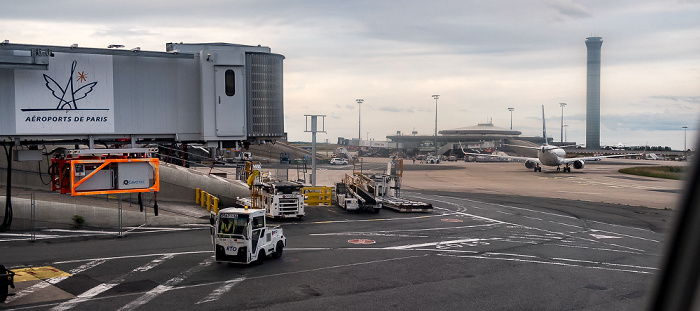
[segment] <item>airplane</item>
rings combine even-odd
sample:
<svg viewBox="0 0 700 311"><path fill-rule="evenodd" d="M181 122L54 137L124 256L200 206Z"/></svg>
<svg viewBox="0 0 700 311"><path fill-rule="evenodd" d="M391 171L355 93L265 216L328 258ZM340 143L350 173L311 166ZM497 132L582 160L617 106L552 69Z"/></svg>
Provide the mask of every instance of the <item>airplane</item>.
<svg viewBox="0 0 700 311"><path fill-rule="evenodd" d="M571 172L572 165L576 169L581 169L585 166L585 161L598 161L604 158L609 158L640 155L638 154L628 154L588 157L566 158L566 151L558 146L549 145L547 140L545 120L544 105L542 105L543 130L544 144L539 147L512 145L518 147L534 149L538 149L538 154L537 158L494 155L487 155L490 156L504 158L520 161L525 161L525 167L529 169L533 169L534 172L542 172L542 165L549 166L557 166L557 171L561 171L563 164L563 172ZM466 153L462 147L463 152L468 155L478 155L483 156L486 154L470 153Z"/></svg>

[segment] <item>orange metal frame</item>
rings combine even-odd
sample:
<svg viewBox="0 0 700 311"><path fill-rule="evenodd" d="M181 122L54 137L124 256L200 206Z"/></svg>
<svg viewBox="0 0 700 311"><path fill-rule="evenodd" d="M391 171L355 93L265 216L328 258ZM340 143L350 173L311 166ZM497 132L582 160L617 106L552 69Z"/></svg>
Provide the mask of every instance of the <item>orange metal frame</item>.
<svg viewBox="0 0 700 311"><path fill-rule="evenodd" d="M159 191L159 158L136 158L134 159L122 159L80 160L70 160L70 173L71 194L72 196L83 195L113 194L120 193L156 192ZM76 191L76 188L103 168L112 163L119 163L121 162L150 162L154 168L154 177L155 181L153 186L145 188L135 189L103 190ZM102 163L92 172L76 182L75 179L75 164L98 164Z"/></svg>

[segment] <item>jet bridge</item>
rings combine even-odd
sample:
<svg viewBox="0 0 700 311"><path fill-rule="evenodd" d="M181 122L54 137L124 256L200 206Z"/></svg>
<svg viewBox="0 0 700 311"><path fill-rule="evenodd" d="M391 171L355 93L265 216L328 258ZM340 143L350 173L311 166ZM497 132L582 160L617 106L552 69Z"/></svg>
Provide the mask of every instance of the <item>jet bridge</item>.
<svg viewBox="0 0 700 311"><path fill-rule="evenodd" d="M74 143L111 142L128 138L132 143L165 142L199 142L210 148L232 148L264 141L273 141L284 138L282 68L284 56L272 53L269 47L220 43L200 44L168 43L165 52L117 49L107 49L14 44L0 42L0 134L3 144L24 145L38 145L60 141Z"/></svg>
<svg viewBox="0 0 700 311"><path fill-rule="evenodd" d="M48 145L75 146L75 149L57 148L51 153L54 157L50 168L52 190L79 195L159 191L158 164L154 144L183 143L200 143L213 150L212 157L217 154L216 149L246 147L253 143L273 142L285 138L283 106L283 55L272 53L269 47L219 43L190 44L168 43L164 52L102 48L15 44L4 41L0 45L0 144L7 149L7 171L12 171L13 157L17 161L40 161L45 154L40 147ZM7 195L5 215L0 231L9 229L12 217L10 198L11 174L7 174Z"/></svg>

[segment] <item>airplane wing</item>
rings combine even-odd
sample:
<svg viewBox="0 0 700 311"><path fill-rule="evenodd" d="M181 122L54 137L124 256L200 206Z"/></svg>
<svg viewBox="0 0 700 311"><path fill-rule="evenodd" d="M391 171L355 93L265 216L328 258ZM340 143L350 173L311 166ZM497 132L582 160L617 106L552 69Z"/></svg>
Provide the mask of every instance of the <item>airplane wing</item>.
<svg viewBox="0 0 700 311"><path fill-rule="evenodd" d="M599 161L603 159L604 158L614 158L630 156L639 156L643 154L641 153L637 153L635 154L629 154L611 155L601 156L587 157L583 157L567 158L562 161L562 164L565 164L572 163L578 160L583 161Z"/></svg>
<svg viewBox="0 0 700 311"><path fill-rule="evenodd" d="M495 158L508 159L519 162L524 162L529 161L534 162L538 164L542 164L538 158L528 157L520 157L516 156L500 155L491 154L471 153L465 153L466 155L477 156L484 156L491 157Z"/></svg>
<svg viewBox="0 0 700 311"><path fill-rule="evenodd" d="M504 155L485 154L479 153L470 153L465 151L461 143L462 142L459 142L460 148L465 155L478 156L484 156L496 158L507 159L520 162L525 162L529 161L537 163L537 164L541 164L540 160L538 158L526 157L520 157ZM523 147L528 148L539 149L538 147L526 146L520 146Z"/></svg>

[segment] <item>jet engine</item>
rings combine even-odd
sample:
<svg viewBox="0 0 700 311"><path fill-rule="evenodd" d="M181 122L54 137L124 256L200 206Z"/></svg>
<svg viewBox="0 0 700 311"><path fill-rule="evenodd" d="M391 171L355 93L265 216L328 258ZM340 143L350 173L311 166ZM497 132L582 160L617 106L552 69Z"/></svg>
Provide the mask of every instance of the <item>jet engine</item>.
<svg viewBox="0 0 700 311"><path fill-rule="evenodd" d="M536 162L528 160L525 163L525 167L529 169L531 169L535 167L536 166Z"/></svg>
<svg viewBox="0 0 700 311"><path fill-rule="evenodd" d="M584 161L580 160L577 160L573 162L573 167L576 169L582 169L584 166Z"/></svg>

